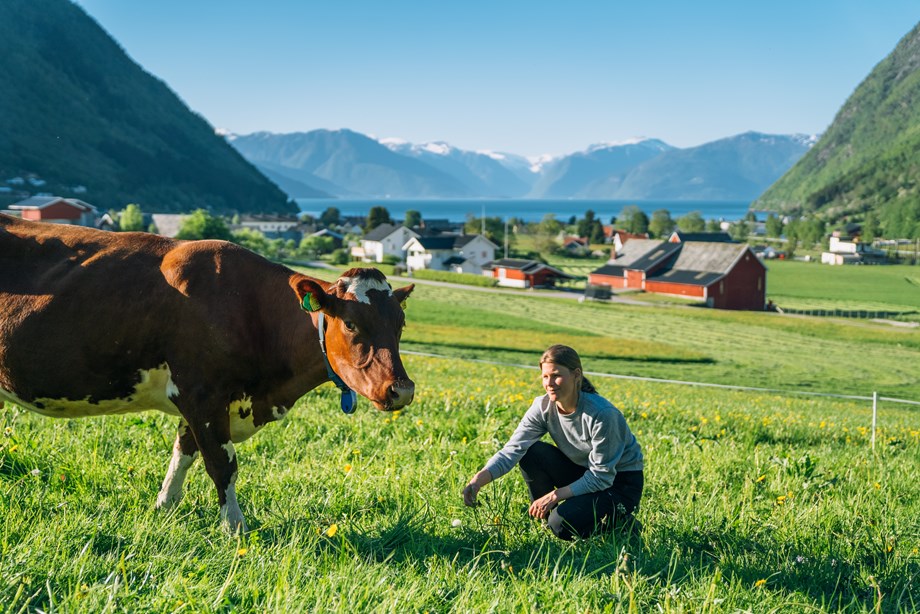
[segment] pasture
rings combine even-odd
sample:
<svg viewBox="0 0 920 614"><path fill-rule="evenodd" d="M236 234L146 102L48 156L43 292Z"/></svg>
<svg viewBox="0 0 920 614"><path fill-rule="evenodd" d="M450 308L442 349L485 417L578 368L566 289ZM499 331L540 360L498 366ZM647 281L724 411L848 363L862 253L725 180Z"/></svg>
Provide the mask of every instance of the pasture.
<svg viewBox="0 0 920 614"><path fill-rule="evenodd" d="M762 314L713 312L696 308L605 305L419 285L410 301L403 347L445 357L403 356L418 389L416 402L398 414L378 413L363 399L355 416L338 410L338 391L328 383L305 396L284 422L273 424L236 449L240 458L238 493L252 533L231 539L218 528L215 492L199 461L190 474L186 497L172 513L156 513L152 506L166 469L175 428L173 419L157 414L55 421L5 406L0 412L0 596L4 611L331 611L335 612L626 611L916 611L920 606L920 408L882 402L873 453L869 402L592 377L599 390L623 410L646 455L646 490L639 516L645 528L635 539L617 535L572 543L560 542L526 515L527 493L516 472L483 488L478 509L463 508L459 490L509 435L532 398L542 392L536 369L475 362L470 357L532 366L549 343L567 342L581 351L588 371L798 390L920 398L915 366L920 358L919 334L866 322L827 321Z"/></svg>

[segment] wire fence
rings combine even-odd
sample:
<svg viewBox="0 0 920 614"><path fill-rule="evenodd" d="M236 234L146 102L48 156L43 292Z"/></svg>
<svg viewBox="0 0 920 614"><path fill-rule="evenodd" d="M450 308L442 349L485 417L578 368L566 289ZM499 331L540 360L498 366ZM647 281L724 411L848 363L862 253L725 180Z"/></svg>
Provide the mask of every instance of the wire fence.
<svg viewBox="0 0 920 614"><path fill-rule="evenodd" d="M783 395L817 397L872 402L871 449L875 450L878 415L878 405L879 401L916 407L920 407L920 401L880 396L874 391L871 396L854 395L808 391L787 390L704 382L696 382L680 380L616 374L592 371L584 371L587 376L596 377L698 387L722 389L726 390L747 391ZM435 358L464 360L477 363L534 370L539 371L539 366L484 359L466 358L458 358L439 354L402 350L401 354Z"/></svg>

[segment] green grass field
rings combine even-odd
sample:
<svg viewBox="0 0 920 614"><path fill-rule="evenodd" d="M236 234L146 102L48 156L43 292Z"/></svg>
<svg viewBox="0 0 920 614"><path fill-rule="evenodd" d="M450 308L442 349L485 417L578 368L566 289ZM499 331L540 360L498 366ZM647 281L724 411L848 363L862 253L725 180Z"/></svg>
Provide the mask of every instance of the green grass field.
<svg viewBox="0 0 920 614"><path fill-rule="evenodd" d="M305 396L285 422L271 425L237 448L240 459L239 495L252 532L238 539L220 530L216 494L199 461L190 473L186 497L174 512L158 513L152 507L167 466L175 429L174 419L155 413L81 420L51 420L7 405L0 410L0 602L4 611L145 612L434 612L584 611L665 612L918 611L920 601L920 407L882 401L872 451L871 402L592 377L601 392L620 407L644 448L647 486L639 516L645 528L637 538L614 535L564 544L528 518L526 489L516 472L483 489L480 508L464 508L459 494L466 481L507 438L533 397L541 393L535 362L549 343L568 342L579 350L589 371L801 391L889 396L919 400L920 333L868 322L722 312L690 307L613 305L419 285L409 302L403 348L442 354L443 359L409 354L403 357L418 389L416 402L398 414L379 414L364 400L353 417L338 411L338 390L327 384ZM474 362L470 358L520 364L524 367Z"/></svg>
<svg viewBox="0 0 920 614"><path fill-rule="evenodd" d="M920 311L920 267L907 265L877 266L831 266L812 263L775 261L768 261L768 297L778 305L801 309L837 308L842 309L864 309L898 311Z"/></svg>

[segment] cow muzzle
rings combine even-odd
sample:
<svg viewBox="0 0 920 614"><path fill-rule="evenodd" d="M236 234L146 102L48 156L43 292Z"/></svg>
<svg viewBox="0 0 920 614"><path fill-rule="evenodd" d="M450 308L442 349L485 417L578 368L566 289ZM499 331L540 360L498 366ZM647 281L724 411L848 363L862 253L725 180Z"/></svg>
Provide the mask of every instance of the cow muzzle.
<svg viewBox="0 0 920 614"><path fill-rule="evenodd" d="M415 385L411 380L407 379L395 381L387 390L387 401L383 409L387 411L398 410L412 403L414 397Z"/></svg>

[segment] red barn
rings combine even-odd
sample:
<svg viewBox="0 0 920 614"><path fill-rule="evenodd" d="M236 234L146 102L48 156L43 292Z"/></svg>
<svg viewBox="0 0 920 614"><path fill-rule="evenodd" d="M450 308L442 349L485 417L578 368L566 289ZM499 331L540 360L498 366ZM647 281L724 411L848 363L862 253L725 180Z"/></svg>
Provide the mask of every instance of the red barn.
<svg viewBox="0 0 920 614"><path fill-rule="evenodd" d="M707 305L714 308L741 310L763 310L766 303L766 268L746 244L713 242L668 242L652 241L647 253L622 264L612 261L589 275L589 284L605 284L617 288L634 288L656 293L698 298L706 301Z"/></svg>
<svg viewBox="0 0 920 614"><path fill-rule="evenodd" d="M35 196L9 206L10 211L18 212L22 218L26 220L68 224L91 227L95 226L96 219L98 211L95 207L78 199L57 197L58 196Z"/></svg>
<svg viewBox="0 0 920 614"><path fill-rule="evenodd" d="M506 258L493 261L483 266L483 274L497 279L500 286L524 288L537 288L554 287L556 280L563 280L572 279L572 277L560 270L535 260L510 259Z"/></svg>

